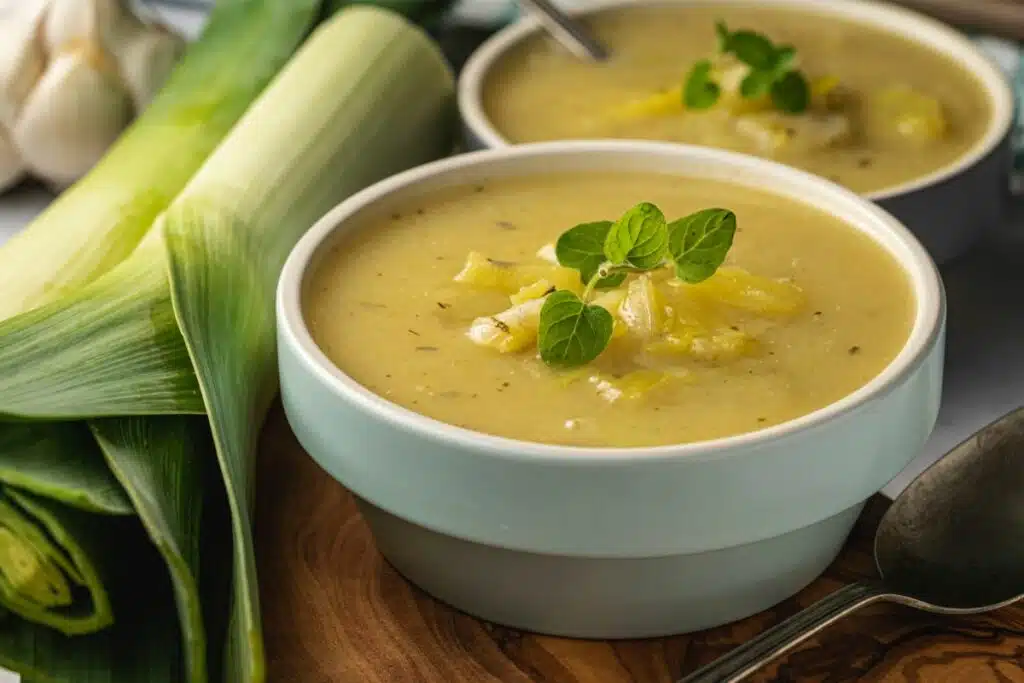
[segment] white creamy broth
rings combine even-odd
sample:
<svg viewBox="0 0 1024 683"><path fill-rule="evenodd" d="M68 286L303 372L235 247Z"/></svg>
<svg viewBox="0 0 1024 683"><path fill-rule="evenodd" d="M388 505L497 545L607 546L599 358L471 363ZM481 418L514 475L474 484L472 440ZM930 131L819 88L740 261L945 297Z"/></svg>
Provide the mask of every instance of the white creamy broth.
<svg viewBox="0 0 1024 683"><path fill-rule="evenodd" d="M749 432L812 412L854 391L880 372L904 346L915 310L908 276L874 241L828 214L784 197L724 182L638 173L582 173L495 180L443 191L366 224L329 247L304 288L304 311L313 337L333 363L364 386L395 403L437 420L491 434L542 443L618 447L682 443ZM736 213L739 228L725 266L704 284L680 286L667 271L650 280L659 293L662 319L676 332L697 330L683 352L665 347L666 336L638 338L631 327L594 363L573 371L554 371L539 360L535 343L508 353L474 343L467 334L474 321L510 308L509 290L456 281L472 251L485 256L474 277L504 267L522 275L521 283L550 267L555 281L563 273L537 256L538 249L577 223L615 218L640 201L651 201L673 218L707 207L726 207Z"/></svg>
<svg viewBox="0 0 1024 683"><path fill-rule="evenodd" d="M590 63L575 58L546 36L538 35L521 42L496 64L484 85L484 109L502 135L515 143L572 138L622 138L664 140L725 148L774 159L828 177L859 192L877 191L928 174L955 161L980 139L992 118L991 103L976 78L946 56L885 30L835 17L781 8L734 7L678 7L668 6L606 10L589 20L598 37L609 45L615 56L605 64ZM800 70L818 88L834 87L828 96L815 97L808 112L792 116L748 107L744 100L735 112L724 99L709 111L686 110L678 93L693 63L716 53L715 21L725 21L731 30L753 29L780 45L794 45Z"/></svg>

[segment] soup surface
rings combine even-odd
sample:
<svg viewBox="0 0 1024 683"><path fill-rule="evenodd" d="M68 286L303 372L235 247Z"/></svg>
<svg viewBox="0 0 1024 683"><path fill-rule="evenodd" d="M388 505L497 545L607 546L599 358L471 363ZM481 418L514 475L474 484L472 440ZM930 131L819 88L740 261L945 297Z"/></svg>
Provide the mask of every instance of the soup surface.
<svg viewBox="0 0 1024 683"><path fill-rule="evenodd" d="M335 365L369 389L395 403L444 422L492 434L541 443L617 447L682 443L751 431L801 416L847 395L879 373L905 345L915 308L909 280L897 262L867 237L829 215L789 199L722 182L657 175L586 173L483 181L477 186L452 188L367 222L325 249L304 288L304 310L313 338ZM708 207L726 207L735 212L738 229L724 265L700 284L684 284L668 269L630 276L618 287L596 291L594 301L613 314L615 329L608 347L595 361L573 369L553 369L540 360L537 348L537 310L552 286L581 289L579 272L545 261L557 236L577 223L616 218L639 201L653 202L671 219Z"/></svg>
<svg viewBox="0 0 1024 683"><path fill-rule="evenodd" d="M673 141L725 148L770 158L828 177L859 192L875 191L909 181L950 164L981 138L991 118L990 101L977 80L951 59L899 36L864 24L782 8L661 6L606 10L589 21L599 38L608 44L615 56L607 63L593 64L574 58L547 36L533 36L514 47L493 69L483 90L484 109L500 133L513 142L577 138L625 138ZM756 31L776 46L795 47L795 64L811 90L809 106L796 115L777 109L769 95L746 98L736 92L751 68L731 54L722 54L715 28L720 20L733 32ZM722 91L714 105L702 110L684 105L684 86L695 63L708 58L714 67L708 76Z"/></svg>

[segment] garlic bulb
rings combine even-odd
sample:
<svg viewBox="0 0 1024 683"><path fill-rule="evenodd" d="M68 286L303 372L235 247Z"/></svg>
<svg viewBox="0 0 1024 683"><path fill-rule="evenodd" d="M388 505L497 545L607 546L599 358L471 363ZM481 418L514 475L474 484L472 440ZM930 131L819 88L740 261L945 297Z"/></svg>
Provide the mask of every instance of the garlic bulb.
<svg viewBox="0 0 1024 683"><path fill-rule="evenodd" d="M69 186L94 166L138 113L145 108L163 84L184 49L184 40L164 27L142 22L126 4L128 0L0 0L0 129L0 193L30 174L58 189Z"/></svg>

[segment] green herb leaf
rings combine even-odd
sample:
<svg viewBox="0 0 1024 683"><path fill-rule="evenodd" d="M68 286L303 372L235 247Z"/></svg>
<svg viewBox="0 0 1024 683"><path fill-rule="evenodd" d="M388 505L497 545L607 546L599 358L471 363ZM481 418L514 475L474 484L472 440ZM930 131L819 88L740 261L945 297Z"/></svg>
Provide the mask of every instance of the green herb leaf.
<svg viewBox="0 0 1024 683"><path fill-rule="evenodd" d="M708 60L701 60L696 63L691 70L685 82L683 94L683 102L686 107L692 109L708 109L718 101L721 91L719 85L712 80L711 75L712 63Z"/></svg>
<svg viewBox="0 0 1024 683"><path fill-rule="evenodd" d="M771 71L762 71L752 70L745 76L740 85L740 92L741 96L747 99L757 98L768 94L776 77L775 73Z"/></svg>
<svg viewBox="0 0 1024 683"><path fill-rule="evenodd" d="M658 207L648 202L642 202L625 212L614 224L608 232L604 245L604 254L613 265L625 265L641 271L649 270L659 267L664 260L668 239L668 226L664 215Z"/></svg>
<svg viewBox="0 0 1024 683"><path fill-rule="evenodd" d="M585 284L589 283L600 267L605 262L604 245L609 231L614 225L612 221L599 221L577 225L561 235L555 245L556 256L560 265L578 270L581 276L581 281ZM618 273L598 281L595 286L599 288L617 286L626 278L626 273Z"/></svg>
<svg viewBox="0 0 1024 683"><path fill-rule="evenodd" d="M716 33L718 41L718 51L722 53L727 53L729 50L729 43L731 35L726 23L722 20L718 20L715 25Z"/></svg>
<svg viewBox="0 0 1024 683"><path fill-rule="evenodd" d="M707 279L721 266L732 244L736 228L736 216L731 210L712 208L700 211L673 222L669 227L669 250L675 264L677 277L684 282L697 283Z"/></svg>
<svg viewBox="0 0 1024 683"><path fill-rule="evenodd" d="M540 313L538 344L541 359L551 367L568 368L582 366L596 359L606 348L612 336L613 318L608 311L598 306L586 304L571 291L559 290L548 296Z"/></svg>
<svg viewBox="0 0 1024 683"><path fill-rule="evenodd" d="M774 106L781 111L792 114L800 113L806 109L810 100L810 88L804 76L796 71L789 71L771 85L771 96Z"/></svg>
<svg viewBox="0 0 1024 683"><path fill-rule="evenodd" d="M776 48L776 52L773 69L776 74L780 75L793 69L796 56L796 48L790 45L784 45Z"/></svg>
<svg viewBox="0 0 1024 683"><path fill-rule="evenodd" d="M715 26L721 53L733 55L751 69L740 84L740 95L746 99L758 98L770 93L774 107L786 113L800 113L809 106L810 94L806 78L794 68L797 50L791 45L775 46L770 39L754 31L746 30L730 32L724 22L718 21ZM684 96L689 107L691 98L705 108L716 102L721 93L716 89L713 98L707 94L707 84L711 67L709 62L707 67L700 70L695 66L690 75Z"/></svg>
<svg viewBox="0 0 1024 683"><path fill-rule="evenodd" d="M742 62L757 70L769 70L773 68L777 59L777 50L769 39L758 33L746 30L741 30L732 33L728 37L724 52L733 54Z"/></svg>

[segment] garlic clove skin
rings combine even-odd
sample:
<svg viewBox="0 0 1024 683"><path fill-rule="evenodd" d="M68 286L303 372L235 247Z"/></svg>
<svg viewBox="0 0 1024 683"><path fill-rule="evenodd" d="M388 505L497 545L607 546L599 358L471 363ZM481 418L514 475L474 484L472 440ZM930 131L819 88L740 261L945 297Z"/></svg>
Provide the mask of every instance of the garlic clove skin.
<svg viewBox="0 0 1024 683"><path fill-rule="evenodd" d="M44 43L51 53L59 52L82 41L98 45L116 62L122 81L131 94L137 112L142 110L152 99L184 51L185 41L162 25L145 23L123 4L126 0L48 0L51 4L44 30Z"/></svg>
<svg viewBox="0 0 1024 683"><path fill-rule="evenodd" d="M141 111L149 104L166 81L170 73L184 52L186 42L177 35L157 24L140 27L114 44L112 51L117 61L124 84L131 94L136 111Z"/></svg>
<svg viewBox="0 0 1024 683"><path fill-rule="evenodd" d="M122 31L121 26L124 20L125 12L119 0L49 0L50 5L42 33L44 47L51 55L64 51L80 41L96 43L106 48L110 42L117 39Z"/></svg>
<svg viewBox="0 0 1024 683"><path fill-rule="evenodd" d="M88 172L102 157L131 121L133 112L130 95L120 84L115 73L111 73L102 55L91 45L79 45L54 57L26 102L17 121L11 130L12 141L29 170L56 188L66 187Z"/></svg>
<svg viewBox="0 0 1024 683"><path fill-rule="evenodd" d="M5 133L0 128L0 192L4 192L17 184L25 177L27 170L21 160L21 156Z"/></svg>
<svg viewBox="0 0 1024 683"><path fill-rule="evenodd" d="M18 0L15 5L5 7L0 15L0 65L0 124L9 129L16 119L24 103L46 68L46 56L39 36L44 14L49 5L49 0Z"/></svg>

